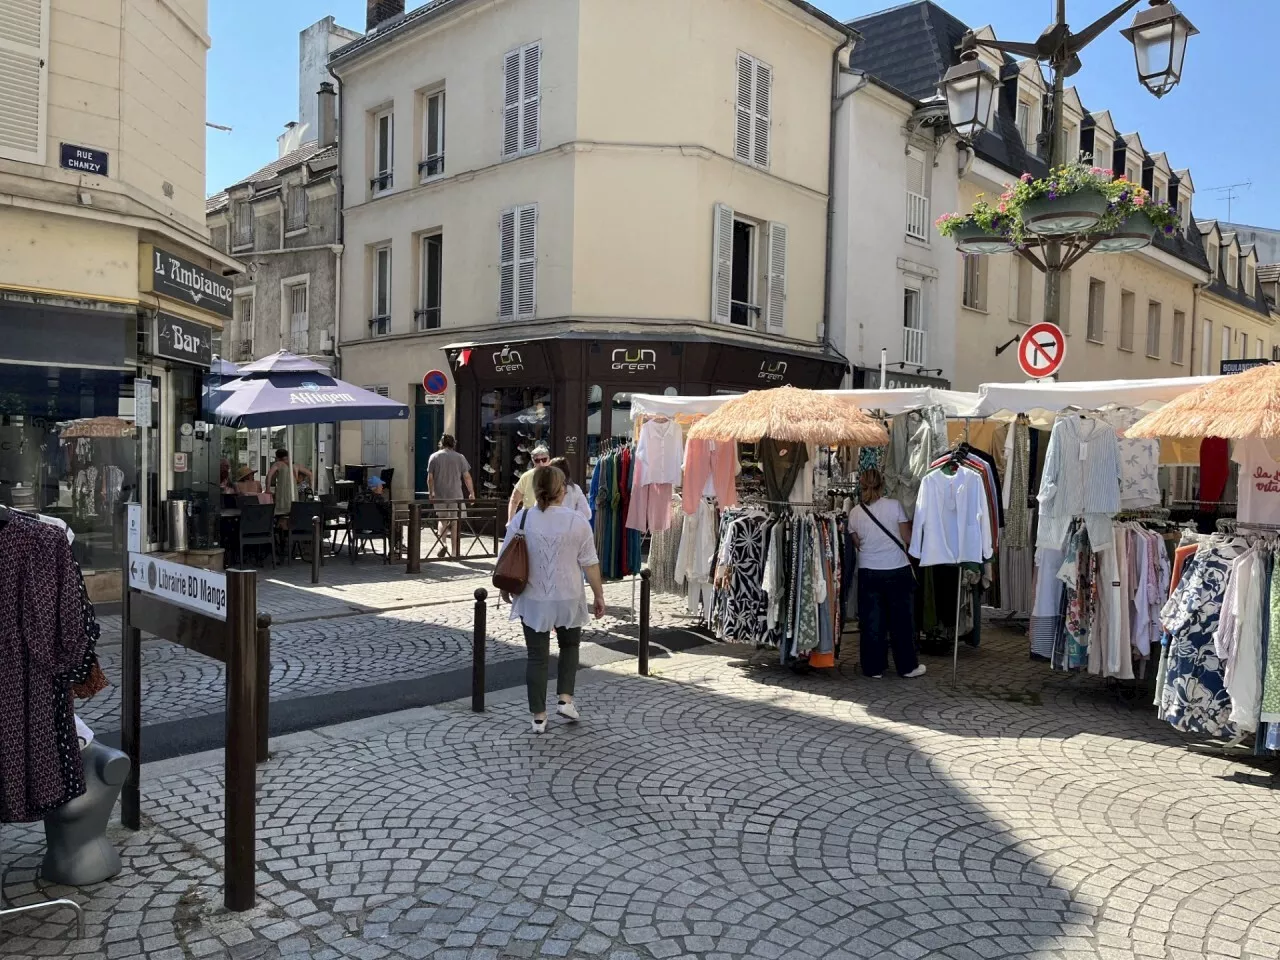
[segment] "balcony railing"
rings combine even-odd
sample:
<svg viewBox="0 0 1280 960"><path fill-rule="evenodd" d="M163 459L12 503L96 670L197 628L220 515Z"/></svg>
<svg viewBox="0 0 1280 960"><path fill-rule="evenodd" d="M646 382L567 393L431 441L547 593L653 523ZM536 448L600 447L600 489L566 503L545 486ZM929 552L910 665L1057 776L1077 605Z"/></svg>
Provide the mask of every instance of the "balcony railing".
<svg viewBox="0 0 1280 960"><path fill-rule="evenodd" d="M925 241L929 240L929 197L910 191L906 191L906 233L911 237Z"/></svg>
<svg viewBox="0 0 1280 960"><path fill-rule="evenodd" d="M730 320L731 324L754 329L760 328L760 318L763 312L762 308L758 305L734 300L731 304Z"/></svg>
<svg viewBox="0 0 1280 960"><path fill-rule="evenodd" d="M424 331L438 329L441 324L441 306L418 308L414 313L417 331Z"/></svg>
<svg viewBox="0 0 1280 960"><path fill-rule="evenodd" d="M903 359L906 364L924 365L926 361L926 353L927 335L925 330L911 327L903 327Z"/></svg>

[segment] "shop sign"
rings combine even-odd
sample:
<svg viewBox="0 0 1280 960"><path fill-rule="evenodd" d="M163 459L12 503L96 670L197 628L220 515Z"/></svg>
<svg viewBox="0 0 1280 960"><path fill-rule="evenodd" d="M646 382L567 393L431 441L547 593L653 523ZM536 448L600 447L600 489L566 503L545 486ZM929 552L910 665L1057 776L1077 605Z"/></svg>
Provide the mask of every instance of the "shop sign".
<svg viewBox="0 0 1280 960"><path fill-rule="evenodd" d="M525 369L522 355L520 351L509 346L504 346L499 350L493 353L493 364L495 373L513 373L520 372Z"/></svg>
<svg viewBox="0 0 1280 960"><path fill-rule="evenodd" d="M855 372L855 387L859 389L897 389L927 387L950 389L950 382L944 379L897 371L887 370L884 385L880 384L880 370L873 368L858 368Z"/></svg>
<svg viewBox="0 0 1280 960"><path fill-rule="evenodd" d="M1232 375L1242 373L1255 367L1268 365L1272 362L1264 358L1246 359L1224 360L1220 362L1220 375Z"/></svg>
<svg viewBox="0 0 1280 960"><path fill-rule="evenodd" d="M135 378L134 382L135 420L135 426L140 429L148 429L152 427L152 381L148 378Z"/></svg>
<svg viewBox="0 0 1280 960"><path fill-rule="evenodd" d="M764 382L772 384L780 384L785 382L788 366L787 361L770 361L766 360L761 362L758 379Z"/></svg>
<svg viewBox="0 0 1280 960"><path fill-rule="evenodd" d="M229 280L216 273L155 247L152 252L152 291L230 318L233 314L234 287Z"/></svg>
<svg viewBox="0 0 1280 960"><path fill-rule="evenodd" d="M101 176L108 176L109 156L106 151L65 143L60 143L60 163L61 167Z"/></svg>
<svg viewBox="0 0 1280 960"><path fill-rule="evenodd" d="M225 621L227 612L226 574L163 560L149 555L131 551L129 555L129 588L152 595L166 602L205 614L216 619Z"/></svg>
<svg viewBox="0 0 1280 960"><path fill-rule="evenodd" d="M623 347L613 349L611 355L611 370L615 372L636 373L657 371L657 351L647 348L635 348Z"/></svg>
<svg viewBox="0 0 1280 960"><path fill-rule="evenodd" d="M156 316L156 332L154 340L154 352L157 356L207 368L212 364L212 353L213 328L204 324L161 312Z"/></svg>

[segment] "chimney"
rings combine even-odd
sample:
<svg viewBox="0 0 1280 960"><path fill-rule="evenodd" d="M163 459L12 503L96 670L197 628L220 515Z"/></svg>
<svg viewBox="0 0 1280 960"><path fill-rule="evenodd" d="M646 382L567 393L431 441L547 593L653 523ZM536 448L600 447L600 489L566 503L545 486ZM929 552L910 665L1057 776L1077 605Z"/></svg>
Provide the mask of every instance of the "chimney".
<svg viewBox="0 0 1280 960"><path fill-rule="evenodd" d="M337 96L333 84L329 82L321 82L317 97L318 101L317 114L318 121L317 137L319 146L324 149L337 143L337 118L336 114Z"/></svg>
<svg viewBox="0 0 1280 960"><path fill-rule="evenodd" d="M388 20L403 14L405 10L405 0L367 0L367 9L366 32L372 32L380 25Z"/></svg>
<svg viewBox="0 0 1280 960"><path fill-rule="evenodd" d="M282 157L298 148L298 123L295 121L290 121L285 124L285 131L277 137L278 149L278 157Z"/></svg>

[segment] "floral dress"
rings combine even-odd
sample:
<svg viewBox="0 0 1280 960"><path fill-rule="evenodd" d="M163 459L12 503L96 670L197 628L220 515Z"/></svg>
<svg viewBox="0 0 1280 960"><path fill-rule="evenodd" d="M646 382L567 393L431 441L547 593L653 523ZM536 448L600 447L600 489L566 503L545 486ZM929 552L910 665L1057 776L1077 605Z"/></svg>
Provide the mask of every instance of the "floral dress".
<svg viewBox="0 0 1280 960"><path fill-rule="evenodd" d="M1228 572L1231 562L1248 548L1242 541L1213 537L1202 544L1188 564L1176 589L1162 610L1161 623L1169 638L1166 667L1159 703L1159 716L1179 730L1215 737L1229 737L1235 734L1235 725L1230 721L1231 701L1225 688L1224 675L1225 663L1215 650L1215 638L1221 616Z"/></svg>
<svg viewBox="0 0 1280 960"><path fill-rule="evenodd" d="M1052 664L1057 670L1080 670L1088 665L1089 638L1098 610L1097 564L1084 523L1074 523L1071 529L1066 558L1057 576L1065 583L1063 594L1063 616L1052 659Z"/></svg>

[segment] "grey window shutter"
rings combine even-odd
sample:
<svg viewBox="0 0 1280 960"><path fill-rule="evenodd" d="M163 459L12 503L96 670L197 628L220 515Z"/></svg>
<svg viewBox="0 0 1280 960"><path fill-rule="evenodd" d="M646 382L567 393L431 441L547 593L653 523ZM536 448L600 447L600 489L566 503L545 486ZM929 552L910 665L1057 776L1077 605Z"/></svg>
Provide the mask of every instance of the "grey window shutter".
<svg viewBox="0 0 1280 960"><path fill-rule="evenodd" d="M0 0L0 158L40 164L45 163L47 122L49 22L50 0Z"/></svg>
<svg viewBox="0 0 1280 960"><path fill-rule="evenodd" d="M523 50L522 88L521 93L521 152L536 151L539 145L540 127L540 44L531 44Z"/></svg>
<svg viewBox="0 0 1280 960"><path fill-rule="evenodd" d="M503 318L513 318L515 314L516 220L516 208L503 211L500 218L500 275L499 316Z"/></svg>
<svg viewBox="0 0 1280 960"><path fill-rule="evenodd" d="M745 54L739 54L737 62L737 83L735 153L736 159L750 163L752 159L752 138L754 111L754 60Z"/></svg>
<svg viewBox="0 0 1280 960"><path fill-rule="evenodd" d="M521 59L521 51L517 49L508 53L505 58L504 81L503 133L502 156L506 157L516 155L520 149Z"/></svg>
<svg viewBox="0 0 1280 960"><path fill-rule="evenodd" d="M518 268L517 291L517 316L522 319L532 319L536 311L536 234L538 209L535 204L518 208Z"/></svg>
<svg viewBox="0 0 1280 960"><path fill-rule="evenodd" d="M731 207L717 203L714 208L713 243L712 307L711 314L713 323L730 324L732 304L732 267L734 212Z"/></svg>
<svg viewBox="0 0 1280 960"><path fill-rule="evenodd" d="M787 290L788 228L783 224L771 221L768 225L768 252L766 319L766 332L780 335L785 332L785 323Z"/></svg>
<svg viewBox="0 0 1280 960"><path fill-rule="evenodd" d="M771 92L772 72L770 67L757 61L755 74L754 128L753 161L757 166L765 167L769 166L770 154Z"/></svg>

